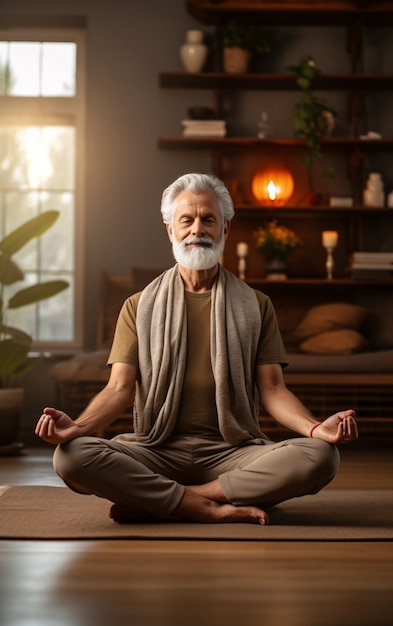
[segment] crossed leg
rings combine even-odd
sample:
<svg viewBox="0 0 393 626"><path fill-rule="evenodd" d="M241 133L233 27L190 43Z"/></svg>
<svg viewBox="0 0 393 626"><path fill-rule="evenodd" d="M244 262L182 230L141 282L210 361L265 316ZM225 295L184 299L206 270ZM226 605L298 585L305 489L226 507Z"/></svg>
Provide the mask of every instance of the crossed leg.
<svg viewBox="0 0 393 626"><path fill-rule="evenodd" d="M242 449L223 450L216 465L211 466L207 475L214 478L201 484L185 486L179 480L172 457L173 450L153 451L109 441L92 438L81 438L56 449L54 460L55 469L69 487L82 493L93 493L114 502L110 515L114 521L121 523L148 517L157 519L172 516L191 521L209 523L242 522L265 524L269 522L268 516L262 508L293 497L317 492L333 478L338 465L338 454L335 448L318 440L301 439L262 446L248 446ZM166 463L166 474L161 473L162 465Z"/></svg>

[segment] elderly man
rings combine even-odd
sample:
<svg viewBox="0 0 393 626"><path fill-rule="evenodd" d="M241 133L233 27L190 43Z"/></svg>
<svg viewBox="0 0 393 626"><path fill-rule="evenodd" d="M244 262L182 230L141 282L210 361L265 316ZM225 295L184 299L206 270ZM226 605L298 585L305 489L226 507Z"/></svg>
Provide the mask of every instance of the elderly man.
<svg viewBox="0 0 393 626"><path fill-rule="evenodd" d="M339 466L339 455L335 444L357 439L354 410L342 410L319 423L286 387L282 372L286 357L272 305L268 297L246 285L219 264L234 213L229 191L217 177L200 174L188 174L179 178L163 192L161 211L177 263L124 303L118 322L108 363L112 367L109 382L75 422L62 411L46 407L36 427L36 434L47 442L58 444L54 457L54 468L69 487L79 493L94 494L112 501L110 515L115 522L130 522L136 519L173 517L206 523L237 522L269 523L266 508L288 499L317 492L332 480ZM108 440L92 436L97 429L109 424L135 401L134 431ZM279 443L271 441L261 432L258 421L259 402L276 421L301 435Z"/></svg>

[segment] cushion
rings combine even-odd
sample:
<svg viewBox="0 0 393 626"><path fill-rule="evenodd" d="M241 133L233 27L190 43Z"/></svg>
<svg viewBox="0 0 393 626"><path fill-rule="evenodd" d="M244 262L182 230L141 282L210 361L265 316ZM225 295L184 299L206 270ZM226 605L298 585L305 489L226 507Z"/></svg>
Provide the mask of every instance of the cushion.
<svg viewBox="0 0 393 626"><path fill-rule="evenodd" d="M329 303L312 307L307 313L295 331L296 336L301 339L313 336L331 330L343 328L358 330L364 325L369 315L368 310L363 307L347 303Z"/></svg>
<svg viewBox="0 0 393 626"><path fill-rule="evenodd" d="M58 381L100 381L105 382L109 379L110 369L107 365L107 361L109 354L107 350L79 354L74 357L58 363L54 365L51 372L54 379Z"/></svg>
<svg viewBox="0 0 393 626"><path fill-rule="evenodd" d="M339 329L318 334L311 337L302 342L300 347L304 352L320 354L350 354L367 350L369 346L367 340L358 331L350 329Z"/></svg>

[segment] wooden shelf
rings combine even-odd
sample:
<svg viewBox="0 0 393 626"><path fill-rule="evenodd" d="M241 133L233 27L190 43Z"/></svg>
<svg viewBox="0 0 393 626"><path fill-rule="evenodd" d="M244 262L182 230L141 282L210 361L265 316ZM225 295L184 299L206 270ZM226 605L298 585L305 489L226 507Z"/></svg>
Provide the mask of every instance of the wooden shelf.
<svg viewBox="0 0 393 626"><path fill-rule="evenodd" d="M353 287L385 287L388 285L393 286L393 278L391 281L385 280L375 281L360 281L349 278L338 278L329 280L322 278L289 278L285 280L279 281L268 280L263 277L246 277L246 283L255 288L262 287L271 287L275 289L289 289L293 287L304 287L315 288L319 287L325 289L334 289L341 288L345 289Z"/></svg>
<svg viewBox="0 0 393 626"><path fill-rule="evenodd" d="M266 1L258 3L250 0L243 0L219 2L205 2L198 0L187 0L186 4L188 12L201 21L208 24L219 24L225 22L231 17L236 17L253 21L261 21L266 24L300 25L353 25L358 19L363 25L370 26L377 25L381 26L393 24L393 10L392 3L387 0L377 0L367 3L368 6L360 7L360 2L345 0L318 2L272 2Z"/></svg>
<svg viewBox="0 0 393 626"><path fill-rule="evenodd" d="M254 149L263 149L288 147L295 148L305 148L306 144L305 140L299 139L260 139L256 137L204 137L164 136L159 138L158 142L159 148L174 149L201 149L226 151L233 150L243 150L248 151ZM319 141L324 150L340 148L368 150L393 150L393 139L369 140L362 140L354 138L336 137L330 137Z"/></svg>
<svg viewBox="0 0 393 626"><path fill-rule="evenodd" d="M256 212L270 213L276 216L278 210L281 216L291 216L303 213L322 213L347 216L348 214L357 215L377 215L379 216L386 215L393 218L393 209L382 207L371 207L360 205L355 205L350 207L344 206L317 205L291 206L266 205L246 205L242 206L235 206L235 211L242 214L242 217L253 217Z"/></svg>
<svg viewBox="0 0 393 626"><path fill-rule="evenodd" d="M165 88L213 89L266 90L272 91L291 90L299 90L294 74L232 74L217 72L190 73L184 72L160 72L159 77L159 86ZM376 75L364 74L322 74L313 80L313 90L349 90L353 89L380 90L393 90L393 74Z"/></svg>

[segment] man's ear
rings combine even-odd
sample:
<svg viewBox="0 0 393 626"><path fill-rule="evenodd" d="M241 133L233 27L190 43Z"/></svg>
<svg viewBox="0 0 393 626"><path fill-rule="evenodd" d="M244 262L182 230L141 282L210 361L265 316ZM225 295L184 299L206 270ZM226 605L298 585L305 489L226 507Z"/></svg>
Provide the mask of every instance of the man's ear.
<svg viewBox="0 0 393 626"><path fill-rule="evenodd" d="M172 244L173 241L173 230L171 225L169 224L165 224L165 225L169 239Z"/></svg>
<svg viewBox="0 0 393 626"><path fill-rule="evenodd" d="M227 238L231 225L231 221L227 220L224 224L224 233L225 239Z"/></svg>

